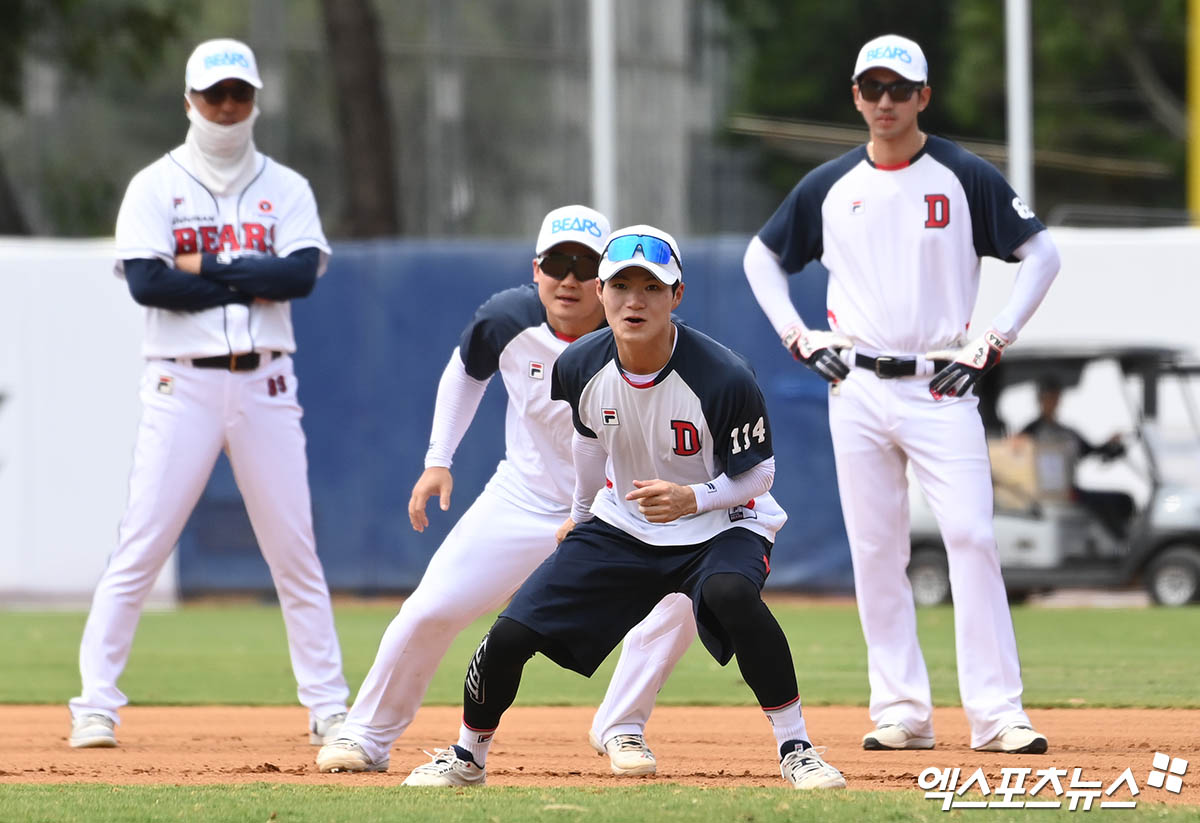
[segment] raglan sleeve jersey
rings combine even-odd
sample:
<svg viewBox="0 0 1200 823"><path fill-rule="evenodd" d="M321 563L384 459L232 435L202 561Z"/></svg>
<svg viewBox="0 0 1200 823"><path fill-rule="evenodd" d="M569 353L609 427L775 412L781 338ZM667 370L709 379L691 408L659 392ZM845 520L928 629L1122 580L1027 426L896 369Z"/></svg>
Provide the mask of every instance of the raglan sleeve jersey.
<svg viewBox="0 0 1200 823"><path fill-rule="evenodd" d="M243 190L218 198L189 173L178 159L178 148L139 172L130 182L117 218L115 274L123 278L125 260L156 259L172 267L176 255L190 252L285 256L301 249L314 248L320 252L318 275L325 271L330 249L322 229L313 193L303 175L258 154L259 172ZM147 306L143 353L145 357L201 357L257 351L296 351L289 301L253 301L243 296L218 305L220 292L235 294L227 286L198 277L195 282L196 308L162 308ZM172 270L171 277L196 277Z"/></svg>
<svg viewBox="0 0 1200 823"><path fill-rule="evenodd" d="M863 146L813 170L801 180L759 232L759 238L777 256L786 272L800 271L809 261L818 260L829 270L827 305L831 327L853 338L857 349L868 354L913 355L957 345L966 333L978 292L980 257L989 256L1012 262L1014 250L1044 226L1019 198L994 166L950 141L930 135L924 148L908 163L896 168L872 164Z"/></svg>
<svg viewBox="0 0 1200 823"><path fill-rule="evenodd" d="M595 516L649 544L667 547L700 543L731 527L745 527L772 540L787 517L769 493L733 508L689 515L667 524L650 523L638 512L637 503L624 500L636 480L662 479L683 485L706 482L723 473L733 477L773 456L770 427L763 396L745 359L694 329L677 325L677 342L671 358L652 383L643 386L630 383L621 370L611 330L600 330L574 343L560 357L554 372L552 396L569 402L576 431L584 436L598 438L608 455L606 485L597 496L591 510Z"/></svg>
<svg viewBox="0 0 1200 823"><path fill-rule="evenodd" d="M505 455L487 487L519 506L539 512L567 513L574 488L574 473L570 450L571 428L569 406L551 399L549 387L551 373L556 361L569 342L551 330L535 285L531 283L497 293L479 308L460 336L459 353L468 376L484 381L499 372L506 388Z"/></svg>

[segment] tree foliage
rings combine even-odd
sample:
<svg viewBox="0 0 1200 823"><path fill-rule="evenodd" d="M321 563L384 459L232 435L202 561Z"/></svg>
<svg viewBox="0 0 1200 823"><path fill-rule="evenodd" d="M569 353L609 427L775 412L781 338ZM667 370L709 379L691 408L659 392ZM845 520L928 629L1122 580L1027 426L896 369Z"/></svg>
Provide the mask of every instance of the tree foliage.
<svg viewBox="0 0 1200 823"><path fill-rule="evenodd" d="M1133 205L1176 206L1182 204L1185 152L1186 0L1061 0L1053 3L1031 3L1035 148L1067 153L1154 161L1173 170L1152 180L1037 169L1040 201L1105 200ZM891 31L918 40L929 59L933 102L921 121L924 129L954 137L1003 141L1006 137L1005 4L996 0L932 0L914 5L862 0L839 4L785 0L722 0L742 47L734 110L778 117L862 124L849 96L849 77L859 45L876 35ZM804 170L793 161L778 157L767 162L770 178L781 188Z"/></svg>
<svg viewBox="0 0 1200 823"><path fill-rule="evenodd" d="M138 0L6 0L0 7L0 105L19 110L24 106L25 69L30 58L63 69L69 79L79 81L91 77L115 61L135 77L145 76L157 66L163 45L179 33L181 22L189 4ZM28 225L13 194L0 156L0 234L22 234L28 232Z"/></svg>
<svg viewBox="0 0 1200 823"><path fill-rule="evenodd" d="M0 103L15 107L21 106L25 59L32 56L63 67L77 77L93 74L111 58L115 58L136 75L144 75L157 65L163 44L178 34L186 4L149 2L140 0L8 0L0 8Z"/></svg>

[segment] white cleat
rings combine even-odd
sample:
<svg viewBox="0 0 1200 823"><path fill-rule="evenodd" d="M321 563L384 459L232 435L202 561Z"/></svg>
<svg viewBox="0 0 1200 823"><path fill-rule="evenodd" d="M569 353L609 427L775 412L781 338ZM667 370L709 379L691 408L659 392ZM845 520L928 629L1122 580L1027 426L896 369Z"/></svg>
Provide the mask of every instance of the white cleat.
<svg viewBox="0 0 1200 823"><path fill-rule="evenodd" d="M118 746L114 730L114 720L106 715L95 713L90 713L79 716L73 720L69 744L72 748L111 748Z"/></svg>
<svg viewBox="0 0 1200 823"><path fill-rule="evenodd" d="M612 774L620 776L630 776L651 775L656 773L656 759L642 735L630 734L616 735L603 745L594 731L589 731L589 744L601 755L609 755Z"/></svg>
<svg viewBox="0 0 1200 823"><path fill-rule="evenodd" d="M821 756L825 751L825 747L795 750L786 755L781 762L781 772L784 778L790 782L795 789L802 790L846 788L847 784L844 777L839 770L824 761Z"/></svg>
<svg viewBox="0 0 1200 823"><path fill-rule="evenodd" d="M1009 725L993 739L974 749L983 752L998 752L1014 754L1044 754L1048 748L1048 739L1027 725Z"/></svg>
<svg viewBox="0 0 1200 823"><path fill-rule="evenodd" d="M347 712L342 711L322 718L310 717L310 745L324 745L336 741L347 718Z"/></svg>
<svg viewBox="0 0 1200 823"><path fill-rule="evenodd" d="M411 786L458 787L479 786L486 785L486 771L471 760L461 757L457 748L453 746L446 749L437 749L431 756L432 762L416 767L404 781L402 785Z"/></svg>
<svg viewBox="0 0 1200 823"><path fill-rule="evenodd" d="M358 742L347 738L340 738L323 746L317 755L316 762L319 771L323 773L354 772L383 772L388 770L390 758L385 756L381 761L372 761Z"/></svg>
<svg viewBox="0 0 1200 823"><path fill-rule="evenodd" d="M887 750L930 749L934 748L934 737L922 737L912 734L903 724L893 723L882 725L863 736L862 745L865 750Z"/></svg>

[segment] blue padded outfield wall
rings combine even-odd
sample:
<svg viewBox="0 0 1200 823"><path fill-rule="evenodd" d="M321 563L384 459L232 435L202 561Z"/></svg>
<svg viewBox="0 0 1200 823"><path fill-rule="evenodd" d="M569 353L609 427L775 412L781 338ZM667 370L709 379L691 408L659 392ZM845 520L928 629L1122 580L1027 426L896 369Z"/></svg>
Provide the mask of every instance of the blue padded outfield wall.
<svg viewBox="0 0 1200 823"><path fill-rule="evenodd" d="M364 594L407 592L415 588L433 551L483 486L503 454L505 398L501 380L494 379L455 458L452 510L442 513L435 498L427 506L432 526L420 535L408 523L407 506L412 486L423 468L437 383L462 330L479 304L496 291L531 280L531 244L512 242L392 240L336 244L329 268L309 298L292 303L298 341L296 365L306 433L317 544L329 584L336 591ZM825 382L787 355L758 306L742 274L741 262L748 236L682 240L686 291L677 315L749 358L754 364L769 407L777 464L773 493L790 516L773 553L769 586L778 590L851 591L853 578L838 498L827 419ZM270 593L273 588L226 460L222 458L179 544L180 584L183 595L236 591ZM824 327L825 274L816 266L791 278L792 296L807 322Z"/></svg>

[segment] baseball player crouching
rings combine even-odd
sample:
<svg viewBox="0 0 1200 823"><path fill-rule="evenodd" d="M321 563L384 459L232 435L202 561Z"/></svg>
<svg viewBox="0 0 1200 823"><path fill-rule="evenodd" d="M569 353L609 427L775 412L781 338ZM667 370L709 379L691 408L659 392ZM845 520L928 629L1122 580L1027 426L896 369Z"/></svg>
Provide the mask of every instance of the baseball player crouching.
<svg viewBox="0 0 1200 823"><path fill-rule="evenodd" d="M408 508L413 528L420 532L428 525L426 502L435 494L443 511L449 510L453 485L451 462L491 379L499 372L508 396L505 454L487 485L436 550L420 582L385 632L375 659L338 738L320 750L316 762L321 772L386 771L392 745L411 723L435 671L453 639L476 618L501 606L556 546L555 532L570 509L575 474L571 461L571 409L550 396L550 375L567 344L604 325L604 313L594 286L601 253L609 233L608 219L590 208L572 204L546 214L534 248L533 283L501 291L479 307L447 364L438 387L426 467L414 486ZM658 689L696 634L689 601L681 595L670 595L628 636L618 668L590 736L597 750L608 755L614 775L654 774L657 763L643 735Z"/></svg>
<svg viewBox="0 0 1200 823"><path fill-rule="evenodd" d="M296 349L288 301L309 295L330 254L311 189L304 177L255 150L256 93L262 86L253 52L238 40L218 39L198 44L187 63L184 105L191 125L184 143L135 175L120 208L116 227L117 275L125 278L133 298L146 308L142 404L127 507L119 528L118 543L97 587L80 646L81 695L71 700L71 747L115 747L114 726L127 697L116 687L129 655L144 599L178 540L221 451L226 451L281 604L299 697L310 713L310 743L333 739L345 715L348 695L326 579L315 549L304 437L291 354Z"/></svg>
<svg viewBox="0 0 1200 823"><path fill-rule="evenodd" d="M567 401L575 432L571 443L575 475L570 517L558 528L559 548L534 571L479 645L465 678L463 719L458 740L409 773L404 785L449 787L483 785L487 755L502 715L515 699L524 665L538 651L564 667L589 677L627 632L670 593L688 594L703 644L722 665L736 654L739 667L772 726L782 775L796 789L844 788L845 780L809 743L787 639L760 597L774 536L787 517L768 492L774 477L774 456L764 402L751 370L741 357L705 335L672 322L671 314L683 297L682 262L673 237L651 226L632 226L612 234L600 262L597 288L609 326L571 344L558 358L552 374L551 397Z"/></svg>
<svg viewBox="0 0 1200 823"><path fill-rule="evenodd" d="M829 418L840 496L853 564L856 595L868 653L871 730L862 738L865 750L926 749L934 747L930 685L917 637L915 608L906 572L910 554L907 467L910 463L939 523L946 550L954 603L959 688L975 750L1015 753L1045 753L1048 739L1033 728L1022 706L1022 683L1017 648L994 538L992 481L985 437L972 387L999 359L1043 299L1060 266L1056 248L1043 226L993 166L949 141L921 132L916 121L931 99L926 60L918 44L903 37L884 34L861 47L853 72L852 98L869 129L870 141L806 174L751 242L744 257L745 273L761 307L791 353L835 386L829 397ZM1011 297L987 330L965 335L976 303L982 255L1020 263ZM791 301L785 277L817 259L829 270L827 307L831 331L807 329Z"/></svg>

